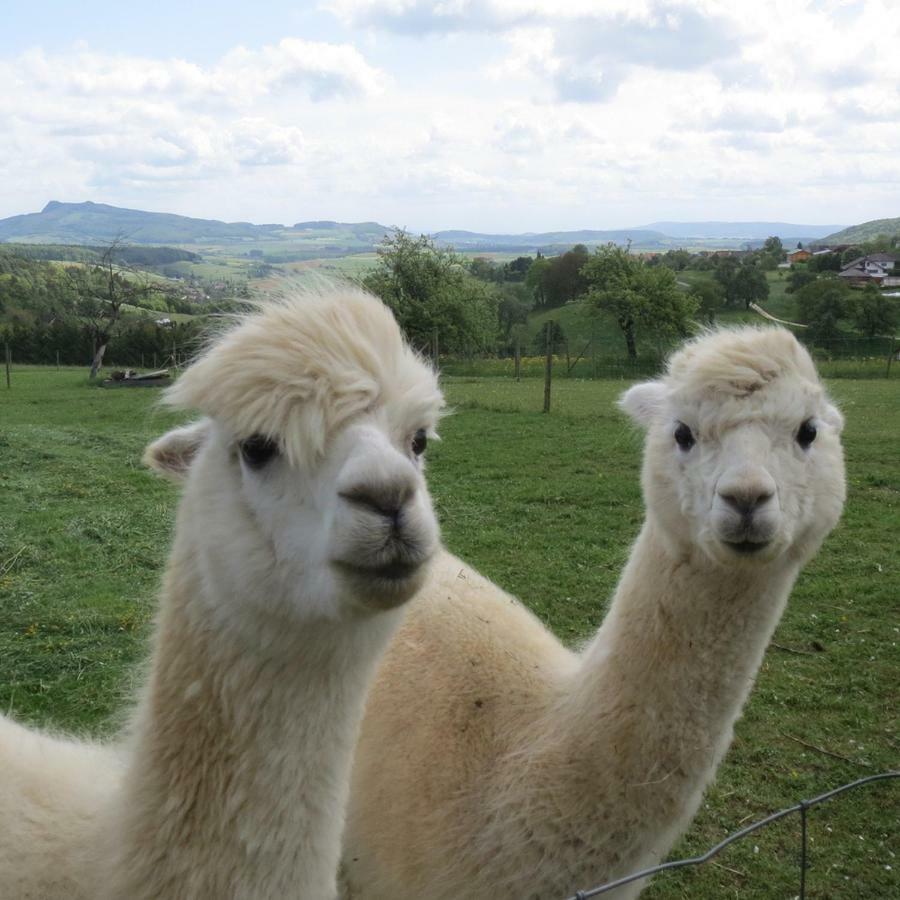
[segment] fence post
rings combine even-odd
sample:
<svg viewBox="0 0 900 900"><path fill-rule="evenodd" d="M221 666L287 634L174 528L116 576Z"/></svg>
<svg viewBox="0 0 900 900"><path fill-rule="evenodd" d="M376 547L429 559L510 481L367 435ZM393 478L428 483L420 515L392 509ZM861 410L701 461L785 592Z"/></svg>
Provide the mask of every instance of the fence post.
<svg viewBox="0 0 900 900"><path fill-rule="evenodd" d="M889 353L887 359L886 378L890 378L891 367L892 361L894 356L897 349L892 338L889 347Z"/></svg>
<svg viewBox="0 0 900 900"><path fill-rule="evenodd" d="M546 348L545 371L544 396L543 413L549 413L550 409L552 369L552 344L553 322L548 320L546 324Z"/></svg>
<svg viewBox="0 0 900 900"><path fill-rule="evenodd" d="M11 353L8 342L5 342L5 362L6 378L7 390L11 389L10 375Z"/></svg>
<svg viewBox="0 0 900 900"><path fill-rule="evenodd" d="M432 356L435 370L439 372L439 334L438 329L436 326L433 330L432 341Z"/></svg>
<svg viewBox="0 0 900 900"><path fill-rule="evenodd" d="M515 378L516 382L520 382L521 362L521 350L519 337L516 337L515 344Z"/></svg>

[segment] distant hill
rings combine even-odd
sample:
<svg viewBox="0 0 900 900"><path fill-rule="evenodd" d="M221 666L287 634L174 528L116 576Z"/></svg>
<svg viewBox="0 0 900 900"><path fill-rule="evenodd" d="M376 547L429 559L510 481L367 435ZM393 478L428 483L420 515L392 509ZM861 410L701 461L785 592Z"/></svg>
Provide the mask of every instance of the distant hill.
<svg viewBox="0 0 900 900"><path fill-rule="evenodd" d="M8 242L99 246L119 238L126 244L187 245L243 245L242 255L252 247L255 255L262 251L267 262L275 263L314 258L370 252L394 229L375 222L345 223L328 220L300 221L291 226L221 221L130 209L94 202L69 203L50 201L40 213L19 215L0 220L0 243ZM622 244L629 242L638 250L661 251L687 245L696 248L736 248L777 234L788 245L821 239L827 235L836 242L853 240L832 233L841 226L821 226L772 222L708 222L657 222L650 225L623 229L558 231L535 233L495 234L461 230L444 230L431 235L437 243L465 252L533 253L539 250L551 254L561 252L579 243L592 247L610 242ZM888 226L897 231L900 220L882 220L857 227L884 231Z"/></svg>
<svg viewBox="0 0 900 900"><path fill-rule="evenodd" d="M72 244L92 244L105 243L120 238L127 243L172 244L258 240L281 230L282 225L256 225L244 222L231 223L123 208L93 202L71 203L50 201L41 212L15 216L0 220L0 242L15 241Z"/></svg>
<svg viewBox="0 0 900 900"><path fill-rule="evenodd" d="M657 247L661 249L671 243L663 233L646 229L619 229L615 230L587 230L513 234L490 234L459 230L441 231L431 235L437 243L454 247L461 251L480 251L532 252L539 250L552 251L569 248L576 244L597 245L611 242L623 244L629 241L645 249Z"/></svg>
<svg viewBox="0 0 900 900"><path fill-rule="evenodd" d="M823 238L822 243L827 244L850 244L861 243L874 239L880 235L895 236L900 236L900 217L873 220L838 231Z"/></svg>
<svg viewBox="0 0 900 900"><path fill-rule="evenodd" d="M694 222L676 222L662 221L639 227L641 231L649 230L661 232L670 237L686 239L705 239L762 240L771 236L782 238L823 238L839 227L834 225L814 225L777 222L736 222L716 221Z"/></svg>

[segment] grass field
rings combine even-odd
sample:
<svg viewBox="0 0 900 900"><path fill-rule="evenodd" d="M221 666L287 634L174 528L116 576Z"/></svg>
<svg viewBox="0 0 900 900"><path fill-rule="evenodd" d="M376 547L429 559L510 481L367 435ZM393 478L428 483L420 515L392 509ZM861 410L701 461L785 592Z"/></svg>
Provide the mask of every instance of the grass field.
<svg viewBox="0 0 900 900"><path fill-rule="evenodd" d="M155 390L104 390L88 386L82 370L13 369L12 390L0 392L0 704L23 721L105 733L115 724L132 689L153 609L156 584L171 535L175 490L142 470L139 460L143 445L178 419L154 408ZM676 852L698 852L755 818L855 778L897 766L900 761L900 579L896 548L900 529L900 381L840 379L831 386L847 417L846 443L850 489L844 520L799 581L725 763L689 835ZM552 415L541 415L541 381L449 378L444 387L455 411L442 425L443 440L429 447L429 479L448 546L525 600L566 643L578 642L597 626L643 516L638 481L640 439L612 406L624 382L557 381ZM900 783L892 782L857 792L811 812L808 898L886 898L900 895ZM793 817L726 851L712 866L662 876L645 894L653 900L680 898L791 898L797 894L798 821Z"/></svg>

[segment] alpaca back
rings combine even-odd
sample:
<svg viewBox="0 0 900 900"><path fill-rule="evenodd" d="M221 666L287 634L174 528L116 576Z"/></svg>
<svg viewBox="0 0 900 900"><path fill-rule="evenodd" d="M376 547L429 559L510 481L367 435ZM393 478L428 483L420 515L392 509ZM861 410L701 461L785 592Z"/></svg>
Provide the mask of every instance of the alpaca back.
<svg viewBox="0 0 900 900"><path fill-rule="evenodd" d="M96 836L99 813L119 787L123 768L119 755L114 747L58 738L25 728L0 716L0 830L5 835L0 847L0 883L3 897L25 900L90 900L93 896L93 876L89 848Z"/></svg>
<svg viewBox="0 0 900 900"><path fill-rule="evenodd" d="M434 873L443 869L449 856L458 860L472 855L471 838L491 827L483 798L497 769L541 728L542 712L554 703L579 662L522 604L455 557L445 553L436 561L431 582L412 602L401 627L384 656L371 689L354 764L344 845L343 897L382 898L416 895L417 885L428 886L428 896L466 897L466 882L452 881L443 893L434 894ZM392 881L382 884L380 875L389 873Z"/></svg>

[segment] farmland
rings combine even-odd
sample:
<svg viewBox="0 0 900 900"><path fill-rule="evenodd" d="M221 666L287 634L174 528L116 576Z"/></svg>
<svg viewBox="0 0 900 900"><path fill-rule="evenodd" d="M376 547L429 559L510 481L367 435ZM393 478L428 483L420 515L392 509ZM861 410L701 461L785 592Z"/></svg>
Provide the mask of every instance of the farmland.
<svg viewBox="0 0 900 900"><path fill-rule="evenodd" d="M0 389L0 483L5 501L0 530L0 694L4 709L28 722L104 734L116 726L134 683L152 612L156 585L171 533L175 490L142 470L139 460L143 445L178 419L154 406L155 391L107 391L88 386L81 370L21 367L12 372L12 390ZM846 442L850 490L844 521L801 577L721 772L680 852L697 852L752 819L838 784L897 765L900 754L900 608L895 536L900 532L900 469L895 448L900 415L898 380L860 381L840 379L831 387L847 418ZM560 380L554 385L554 412L542 416L540 380L448 378L445 387L453 412L442 424L442 439L429 449L429 479L448 546L526 602L563 641L575 645L597 627L643 515L638 483L640 439L612 405L624 382ZM897 886L900 803L896 783L849 796L810 814L811 862L809 897L887 897ZM789 820L730 850L718 866L661 877L647 894L651 899L790 896L796 893L796 821Z"/></svg>

